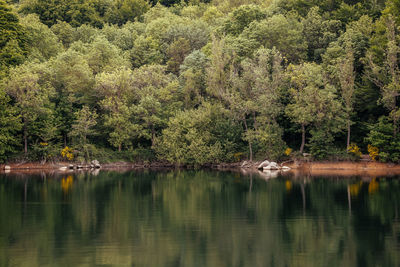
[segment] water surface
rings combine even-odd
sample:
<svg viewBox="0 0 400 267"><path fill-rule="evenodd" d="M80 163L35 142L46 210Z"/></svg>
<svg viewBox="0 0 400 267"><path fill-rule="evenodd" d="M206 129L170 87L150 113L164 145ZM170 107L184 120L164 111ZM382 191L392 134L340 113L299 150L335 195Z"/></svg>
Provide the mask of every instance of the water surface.
<svg viewBox="0 0 400 267"><path fill-rule="evenodd" d="M400 266L400 183L397 177L328 177L324 178L286 175L275 177L203 170L199 171L155 171L101 172L95 175L84 173L30 175L0 174L0 266L336 266Z"/></svg>

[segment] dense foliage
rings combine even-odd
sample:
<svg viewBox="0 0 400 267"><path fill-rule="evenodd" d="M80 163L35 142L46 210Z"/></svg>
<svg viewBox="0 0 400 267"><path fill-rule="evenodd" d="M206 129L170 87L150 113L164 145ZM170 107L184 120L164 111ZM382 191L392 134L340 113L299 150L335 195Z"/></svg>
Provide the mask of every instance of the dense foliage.
<svg viewBox="0 0 400 267"><path fill-rule="evenodd" d="M292 0L260 1L256 0L172 1L118 0L76 0L72 1L26 0L18 3L0 1L0 160L22 159L55 160L63 158L61 151L67 147L70 151L68 159L82 161L98 158L104 160L167 160L174 163L200 165L213 162L226 162L258 158L283 159L288 148L299 151L292 157L308 151L316 159L352 158L347 150L353 143L366 155L370 144L380 152L374 159L396 162L400 160L399 132L400 110L397 102L400 91L399 52L400 1L396 0L356 0L314 1Z"/></svg>

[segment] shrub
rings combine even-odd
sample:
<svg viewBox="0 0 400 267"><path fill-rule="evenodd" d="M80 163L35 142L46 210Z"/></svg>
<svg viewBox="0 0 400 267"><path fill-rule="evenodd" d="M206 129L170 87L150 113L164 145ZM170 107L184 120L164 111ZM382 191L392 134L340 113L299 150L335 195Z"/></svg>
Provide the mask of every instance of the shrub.
<svg viewBox="0 0 400 267"><path fill-rule="evenodd" d="M354 143L351 143L347 149L347 152L350 154L354 155L354 156L359 158L363 155L362 154L359 147Z"/></svg>
<svg viewBox="0 0 400 267"><path fill-rule="evenodd" d="M369 143L371 147L375 147L376 149L372 151L374 155L375 160L379 158L380 161L387 162L398 162L400 158L400 135L393 136L394 128L393 124L387 116L382 116L377 123L370 126L370 131L365 141ZM372 158L370 151L368 150L370 154L371 158Z"/></svg>
<svg viewBox="0 0 400 267"><path fill-rule="evenodd" d="M369 155L373 161L377 161L376 160L379 155L379 149L377 147L371 146L373 145L368 144L368 151ZM386 154L388 153L382 152L385 159L387 157Z"/></svg>

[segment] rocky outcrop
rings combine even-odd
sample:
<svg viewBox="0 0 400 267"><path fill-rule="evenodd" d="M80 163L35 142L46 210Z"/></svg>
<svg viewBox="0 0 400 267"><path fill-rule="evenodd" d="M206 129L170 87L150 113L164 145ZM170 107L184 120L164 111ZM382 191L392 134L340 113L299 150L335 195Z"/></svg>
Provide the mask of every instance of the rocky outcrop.
<svg viewBox="0 0 400 267"><path fill-rule="evenodd" d="M91 163L91 166L92 164L93 168L97 168L97 169L101 168L101 166L98 160L93 160Z"/></svg>
<svg viewBox="0 0 400 267"><path fill-rule="evenodd" d="M259 164L257 168L260 169L264 169L262 168L266 167L270 165L270 161L267 160L263 161L263 162Z"/></svg>
<svg viewBox="0 0 400 267"><path fill-rule="evenodd" d="M263 170L278 170L282 168L275 162L269 162L271 163L267 166L263 167Z"/></svg>

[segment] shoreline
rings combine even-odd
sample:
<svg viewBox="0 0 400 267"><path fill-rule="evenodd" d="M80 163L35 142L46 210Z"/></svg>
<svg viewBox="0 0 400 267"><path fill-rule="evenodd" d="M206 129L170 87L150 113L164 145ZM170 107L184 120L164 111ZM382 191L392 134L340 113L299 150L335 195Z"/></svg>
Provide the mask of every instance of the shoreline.
<svg viewBox="0 0 400 267"><path fill-rule="evenodd" d="M295 162L283 163L282 165L290 167L290 171L284 172L293 174L295 177L300 176L337 176L341 177L352 176L366 176L370 177L383 176L391 176L400 175L400 164L374 162L370 161L354 162L349 161L331 162L325 162L317 161L315 162ZM101 164L101 169L91 168L87 164L83 168L75 169L68 168L73 163L67 162L49 163L29 162L24 163L20 163L0 164L0 174L5 173L35 173L40 172L63 173L68 173L80 171L111 170L127 171L130 170L160 170L183 169L194 169L193 166L179 166L164 162L143 163L121 162L109 163ZM211 164L198 168L201 169L208 169L226 171L241 171L245 173L263 172L257 168L261 161L255 162L245 162L231 163ZM10 166L9 170L4 169L5 166Z"/></svg>

